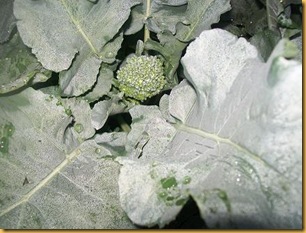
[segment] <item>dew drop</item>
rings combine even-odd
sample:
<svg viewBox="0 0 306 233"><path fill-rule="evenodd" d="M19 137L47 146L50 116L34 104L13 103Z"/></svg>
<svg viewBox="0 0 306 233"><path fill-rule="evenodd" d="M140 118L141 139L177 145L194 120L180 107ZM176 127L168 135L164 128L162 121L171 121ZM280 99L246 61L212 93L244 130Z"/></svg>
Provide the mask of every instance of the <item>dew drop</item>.
<svg viewBox="0 0 306 233"><path fill-rule="evenodd" d="M77 133L81 133L84 129L83 125L79 123L78 123L74 125L74 128Z"/></svg>
<svg viewBox="0 0 306 233"><path fill-rule="evenodd" d="M0 140L0 152L5 153L9 152L8 151L9 141L7 137L2 137Z"/></svg>
<svg viewBox="0 0 306 233"><path fill-rule="evenodd" d="M100 148L96 148L95 151L96 154L100 154L101 153L101 149Z"/></svg>
<svg viewBox="0 0 306 233"><path fill-rule="evenodd" d="M5 125L4 124L3 135L7 137L11 137L14 133L15 132L15 128L13 124L11 122L9 123Z"/></svg>
<svg viewBox="0 0 306 233"><path fill-rule="evenodd" d="M164 191L160 192L158 195L159 197L164 199L165 198L167 197L167 193Z"/></svg>
<svg viewBox="0 0 306 233"><path fill-rule="evenodd" d="M176 187L177 186L177 182L175 178L176 177L167 177L169 178L165 178L161 179L161 183L163 188L166 189L173 187Z"/></svg>
<svg viewBox="0 0 306 233"><path fill-rule="evenodd" d="M191 182L191 178L189 176L185 176L183 180L183 184L189 184Z"/></svg>
<svg viewBox="0 0 306 233"><path fill-rule="evenodd" d="M115 56L116 55L112 52L108 52L105 54L105 58L114 58Z"/></svg>

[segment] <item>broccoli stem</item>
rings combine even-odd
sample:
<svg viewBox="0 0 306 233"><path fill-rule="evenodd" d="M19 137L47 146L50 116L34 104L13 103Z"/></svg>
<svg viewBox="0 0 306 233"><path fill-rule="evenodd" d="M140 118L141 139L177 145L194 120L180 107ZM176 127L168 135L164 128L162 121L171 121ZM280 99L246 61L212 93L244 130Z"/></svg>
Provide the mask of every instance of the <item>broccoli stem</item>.
<svg viewBox="0 0 306 233"><path fill-rule="evenodd" d="M145 23L144 30L144 43L148 40L150 39L150 32L146 24ZM151 0L146 0L146 19L150 16ZM145 54L147 54L147 51L145 51Z"/></svg>
<svg viewBox="0 0 306 233"><path fill-rule="evenodd" d="M125 132L128 132L126 133L130 132L131 128L130 127L126 122L122 116L118 114L118 115L115 116L117 121L118 121L119 124L121 129Z"/></svg>

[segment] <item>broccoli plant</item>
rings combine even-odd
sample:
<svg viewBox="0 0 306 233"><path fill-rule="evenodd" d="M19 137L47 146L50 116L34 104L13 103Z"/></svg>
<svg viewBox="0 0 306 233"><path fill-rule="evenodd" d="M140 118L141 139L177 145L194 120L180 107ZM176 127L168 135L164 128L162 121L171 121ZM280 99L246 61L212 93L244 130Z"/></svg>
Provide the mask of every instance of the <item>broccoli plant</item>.
<svg viewBox="0 0 306 233"><path fill-rule="evenodd" d="M302 225L302 133L301 44L302 22L301 3L297 0L110 0L0 0L0 229L128 229L143 228L255 228L300 229Z"/></svg>

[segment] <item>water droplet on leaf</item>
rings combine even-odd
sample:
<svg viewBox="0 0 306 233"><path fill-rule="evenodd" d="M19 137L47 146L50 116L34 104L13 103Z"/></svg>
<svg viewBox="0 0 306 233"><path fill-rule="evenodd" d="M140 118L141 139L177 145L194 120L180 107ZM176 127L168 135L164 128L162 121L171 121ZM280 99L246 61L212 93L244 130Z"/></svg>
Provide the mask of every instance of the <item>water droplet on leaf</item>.
<svg viewBox="0 0 306 233"><path fill-rule="evenodd" d="M81 133L84 129L83 125L79 123L78 123L74 125L74 128L77 133Z"/></svg>
<svg viewBox="0 0 306 233"><path fill-rule="evenodd" d="M167 194L165 191L160 192L158 195L160 198L166 198Z"/></svg>
<svg viewBox="0 0 306 233"><path fill-rule="evenodd" d="M183 180L183 184L189 184L191 182L191 178L189 176L185 176Z"/></svg>
<svg viewBox="0 0 306 233"><path fill-rule="evenodd" d="M96 148L95 151L96 154L100 154L101 153L101 149L100 148Z"/></svg>
<svg viewBox="0 0 306 233"><path fill-rule="evenodd" d="M105 54L105 58L114 58L115 56L116 55L112 52L108 52Z"/></svg>
<svg viewBox="0 0 306 233"><path fill-rule="evenodd" d="M7 137L11 137L14 133L15 132L15 128L13 124L11 123L9 123L5 125L4 124L3 135Z"/></svg>
<svg viewBox="0 0 306 233"><path fill-rule="evenodd" d="M161 179L161 183L163 188L166 189L173 187L176 187L177 186L177 182L175 178L176 177L167 177L169 178L165 178Z"/></svg>
<svg viewBox="0 0 306 233"><path fill-rule="evenodd" d="M0 152L5 153L7 153L8 152L9 140L7 137L2 137L0 140Z"/></svg>

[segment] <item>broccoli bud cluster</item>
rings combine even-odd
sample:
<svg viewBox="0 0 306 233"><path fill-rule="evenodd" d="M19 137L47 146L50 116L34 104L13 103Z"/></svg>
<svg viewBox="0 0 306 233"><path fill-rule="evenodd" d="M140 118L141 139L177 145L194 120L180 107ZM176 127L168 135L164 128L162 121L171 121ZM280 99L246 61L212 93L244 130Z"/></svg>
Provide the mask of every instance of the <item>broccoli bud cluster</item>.
<svg viewBox="0 0 306 233"><path fill-rule="evenodd" d="M155 56L131 56L126 59L126 63L119 69L117 73L117 77L119 85L119 89L123 92L128 96L140 101L143 101L157 94L162 90L166 83L166 80L163 74L163 65L162 61Z"/></svg>

